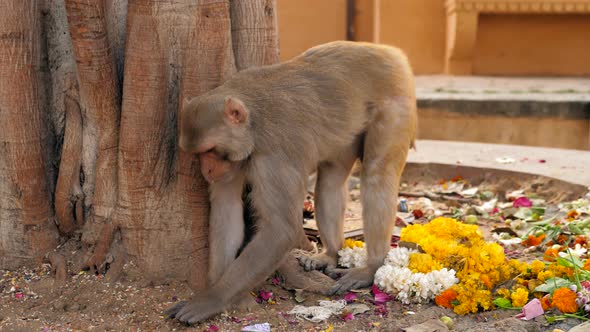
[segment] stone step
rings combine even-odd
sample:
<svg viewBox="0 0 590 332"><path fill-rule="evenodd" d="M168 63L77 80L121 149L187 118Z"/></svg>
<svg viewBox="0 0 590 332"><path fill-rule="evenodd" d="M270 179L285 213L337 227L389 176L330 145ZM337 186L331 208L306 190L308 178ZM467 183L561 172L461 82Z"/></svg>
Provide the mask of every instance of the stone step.
<svg viewBox="0 0 590 332"><path fill-rule="evenodd" d="M522 78L455 76L434 75L436 76L417 76L416 84L419 112L419 137L424 139L449 140L553 147L586 150L590 150L590 78Z"/></svg>

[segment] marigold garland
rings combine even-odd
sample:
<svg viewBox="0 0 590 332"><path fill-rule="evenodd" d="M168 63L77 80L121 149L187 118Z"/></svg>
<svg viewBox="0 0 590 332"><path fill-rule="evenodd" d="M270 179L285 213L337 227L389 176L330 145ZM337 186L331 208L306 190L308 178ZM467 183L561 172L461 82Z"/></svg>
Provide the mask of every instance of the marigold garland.
<svg viewBox="0 0 590 332"><path fill-rule="evenodd" d="M476 225L465 224L451 218L440 217L432 220L428 224L407 226L402 231L400 240L418 244L422 252L401 248L392 249L388 254L384 266L375 274L375 285L394 296L403 303L428 301L433 299L437 305L453 309L456 314L465 314L492 309L497 305L503 307L502 300L496 303L493 298L505 298L504 303L513 307L524 307L532 296L539 299L544 310L555 308L564 313L590 313L590 280L575 285L574 273L579 280L579 271L585 272L585 280L590 276L590 258L579 262L578 273L569 265L564 263L564 254L560 253L566 246L554 245L544 254L544 261L536 260L528 263L514 259L506 260L504 250L499 244L485 241L480 231ZM344 247L339 253L339 264L348 267L356 267L366 265L366 250L362 241L347 240ZM507 280L517 281L511 289L496 287ZM551 283L556 284L553 278L557 278L570 287L551 288Z"/></svg>
<svg viewBox="0 0 590 332"><path fill-rule="evenodd" d="M424 225L411 225L401 230L401 241L417 243L425 253L430 255L445 267L455 269L460 282L450 288L457 293L458 304L453 308L456 313L461 314L472 312L477 312L480 308L486 310L492 307L491 289L499 282L509 277L513 271L505 267L505 258L503 249L499 244L486 242L477 226L465 224L451 218L438 217Z"/></svg>

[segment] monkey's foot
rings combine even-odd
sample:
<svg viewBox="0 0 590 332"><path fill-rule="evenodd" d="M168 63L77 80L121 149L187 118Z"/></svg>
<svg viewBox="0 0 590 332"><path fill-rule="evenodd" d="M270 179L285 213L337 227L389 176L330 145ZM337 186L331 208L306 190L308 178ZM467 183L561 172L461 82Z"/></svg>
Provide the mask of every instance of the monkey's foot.
<svg viewBox="0 0 590 332"><path fill-rule="evenodd" d="M305 271L322 270L336 266L337 260L336 258L326 253L321 253L317 254L309 255L303 254L298 257L300 265L304 267Z"/></svg>
<svg viewBox="0 0 590 332"><path fill-rule="evenodd" d="M342 294L352 289L356 289L369 287L373 284L375 271L367 267L361 267L363 268L341 269L331 269L327 271L328 275L334 276L343 275L327 293L329 295Z"/></svg>
<svg viewBox="0 0 590 332"><path fill-rule="evenodd" d="M236 298L230 307L231 310L249 312L253 309L258 306L258 304L255 299L250 293L251 292L242 292L244 293L240 293L239 297Z"/></svg>
<svg viewBox="0 0 590 332"><path fill-rule="evenodd" d="M222 311L222 305L220 300L214 294L209 293L196 295L190 302L186 301L181 301L164 311L164 315L171 319L175 318L184 323L189 324L193 324L208 318Z"/></svg>

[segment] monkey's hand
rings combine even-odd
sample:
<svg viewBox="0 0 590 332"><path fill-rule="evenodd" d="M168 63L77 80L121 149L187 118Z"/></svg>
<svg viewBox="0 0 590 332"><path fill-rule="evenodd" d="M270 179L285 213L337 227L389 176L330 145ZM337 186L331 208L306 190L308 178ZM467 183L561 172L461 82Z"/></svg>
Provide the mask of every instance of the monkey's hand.
<svg viewBox="0 0 590 332"><path fill-rule="evenodd" d="M375 270L368 267L361 267L363 268L341 269L332 269L326 270L326 274L334 278L338 276L342 276L336 283L327 293L327 295L342 294L352 289L356 289L368 287L373 284L374 278Z"/></svg>
<svg viewBox="0 0 590 332"><path fill-rule="evenodd" d="M186 301L182 301L167 309L164 313L170 319L175 318L184 323L193 324L208 318L220 312L224 309L222 300L213 292L205 292L198 294L196 294L190 302Z"/></svg>
<svg viewBox="0 0 590 332"><path fill-rule="evenodd" d="M298 257L300 265L307 271L319 270L332 269L336 267L337 259L326 253L321 253L317 254L311 254L313 255L303 254Z"/></svg>

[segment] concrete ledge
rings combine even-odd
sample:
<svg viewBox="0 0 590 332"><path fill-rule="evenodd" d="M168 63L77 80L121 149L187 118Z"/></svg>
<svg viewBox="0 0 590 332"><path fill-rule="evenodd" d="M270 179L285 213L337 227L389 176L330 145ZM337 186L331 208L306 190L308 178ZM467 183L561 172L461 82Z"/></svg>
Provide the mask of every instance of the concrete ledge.
<svg viewBox="0 0 590 332"><path fill-rule="evenodd" d="M427 163L495 169L546 176L571 183L590 187L590 152L586 151L509 145L469 143L446 141L420 140L417 143L417 151L410 151L408 162L422 164ZM499 163L496 158L507 158L515 160L510 163Z"/></svg>
<svg viewBox="0 0 590 332"><path fill-rule="evenodd" d="M590 78L536 78L464 77L435 75L433 76L418 76L416 80L419 115L419 139L467 141L487 143L514 144L574 149L590 150Z"/></svg>
<svg viewBox="0 0 590 332"><path fill-rule="evenodd" d="M422 96L418 101L418 108L432 108L444 110L449 112L466 113L473 115L499 116L506 117L532 117L536 118L543 117L555 117L563 119L569 119L590 120L590 101L561 101L536 99L516 99L511 96L505 96L504 98L497 96L490 97L478 95L476 96L439 96L435 98L426 99Z"/></svg>

